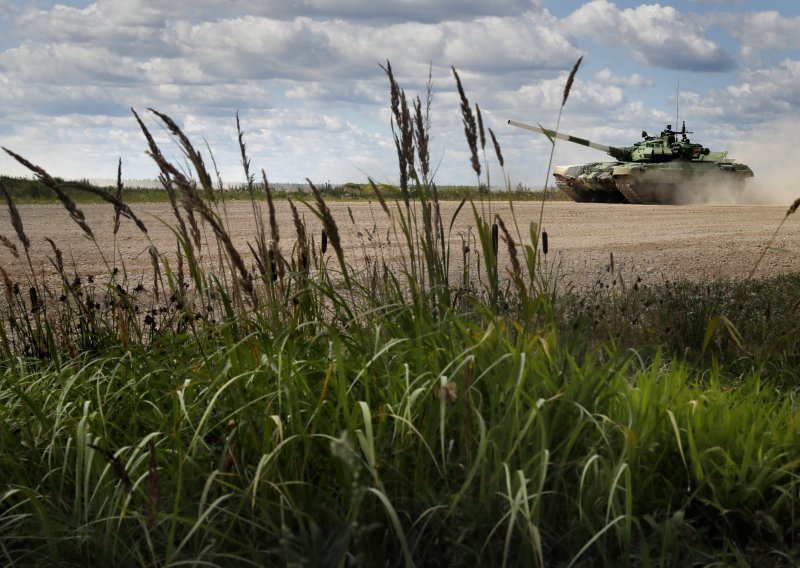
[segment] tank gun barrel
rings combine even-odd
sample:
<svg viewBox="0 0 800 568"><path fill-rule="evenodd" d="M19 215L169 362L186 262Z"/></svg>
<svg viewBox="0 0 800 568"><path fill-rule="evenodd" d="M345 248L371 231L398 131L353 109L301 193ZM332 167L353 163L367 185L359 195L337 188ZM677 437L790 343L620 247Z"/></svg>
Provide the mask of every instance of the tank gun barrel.
<svg viewBox="0 0 800 568"><path fill-rule="evenodd" d="M523 129L539 133L547 136L552 139L554 138L570 142L603 151L620 161L630 160L631 153L629 149L610 146L601 144L577 137L536 126L531 125L513 120L509 120L507 124Z"/></svg>

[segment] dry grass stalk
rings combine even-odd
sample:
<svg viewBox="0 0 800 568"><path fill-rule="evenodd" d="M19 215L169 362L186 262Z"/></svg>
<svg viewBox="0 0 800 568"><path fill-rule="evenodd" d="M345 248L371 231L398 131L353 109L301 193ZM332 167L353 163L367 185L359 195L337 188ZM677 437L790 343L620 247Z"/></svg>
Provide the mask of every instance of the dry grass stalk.
<svg viewBox="0 0 800 568"><path fill-rule="evenodd" d="M18 238L25 248L26 254L30 247L30 242L24 231L22 220L18 210L11 198L10 194L6 186L0 180L0 189L8 206L10 219ZM14 255L18 258L18 255Z"/></svg>
<svg viewBox="0 0 800 568"><path fill-rule="evenodd" d="M9 276L2 266L0 266L0 273L2 277L4 285L7 305L11 305L14 292L14 286Z"/></svg>
<svg viewBox="0 0 800 568"><path fill-rule="evenodd" d="M162 154L154 139L146 126L134 109L131 107L131 111L134 115L148 143L149 151L148 155L154 158L161 171L159 177L159 181L166 191L173 213L177 220L180 234L190 248L193 242L189 235L185 222L179 211L175 190L171 182L169 171L164 170L160 165L163 158ZM199 250L199 234L197 234L197 240L195 243Z"/></svg>
<svg viewBox="0 0 800 568"><path fill-rule="evenodd" d="M29 288L29 295L31 307L31 312L34 313L38 312L41 309L42 305L39 298L38 291L35 285Z"/></svg>
<svg viewBox="0 0 800 568"><path fill-rule="evenodd" d="M390 97L391 103L390 108L397 124L399 125L401 120L400 115L400 89L398 84L394 78L392 68L390 63L387 59L386 67L379 65L384 71L386 73L390 83Z"/></svg>
<svg viewBox="0 0 800 568"><path fill-rule="evenodd" d="M185 279L184 266L184 260L182 251L180 245L176 246L177 260L177 294L182 297L184 292L184 283Z"/></svg>
<svg viewBox="0 0 800 568"><path fill-rule="evenodd" d="M475 108L476 106L476 111L478 130L479 137L481 145L481 149L484 150L486 143L485 133L482 119L482 115L478 104L476 103Z"/></svg>
<svg viewBox="0 0 800 568"><path fill-rule="evenodd" d="M3 235L0 235L0 241L5 247L9 249L9 250L16 259L19 259L19 254L16 245L8 238Z"/></svg>
<svg viewBox="0 0 800 568"><path fill-rule="evenodd" d="M400 191L406 206L410 206L408 187L408 172L413 170L414 149L413 144L413 127L404 91L401 90L395 78L388 59L386 67L381 66L387 75L390 85L391 108L393 117L392 130L398 157L400 180Z"/></svg>
<svg viewBox="0 0 800 568"><path fill-rule="evenodd" d="M194 168L199 178L200 184L204 191L206 196L210 201L215 202L216 200L213 193L213 185L209 174L206 168L202 157L200 153L196 151L188 138L170 117L151 108L147 109L162 120L172 134L178 139L183 150L187 158Z"/></svg>
<svg viewBox="0 0 800 568"><path fill-rule="evenodd" d="M178 222L178 229L181 236L190 248L193 242L189 235L185 222L178 207L176 193L171 180L168 176L162 173L159 177L160 181L165 189L174 215Z"/></svg>
<svg viewBox="0 0 800 568"><path fill-rule="evenodd" d="M562 107L566 104L570 91L572 87L575 76L582 62L583 56L580 56L574 65L569 75L564 89L562 103Z"/></svg>
<svg viewBox="0 0 800 568"><path fill-rule="evenodd" d="M241 157L241 161L247 182L247 190L249 194L252 211L255 225L256 241L256 251L248 242L248 246L252 252L259 270L261 274L266 274L266 265L268 254L266 239L266 235L261 207L255 195L254 184L255 175L250 172L251 162L247 154L247 148L244 138L244 133L242 130L239 115L237 110L236 117L236 122L237 136ZM262 169L262 174L265 180L265 187L269 188L266 183L266 177Z"/></svg>
<svg viewBox="0 0 800 568"><path fill-rule="evenodd" d="M413 122L406 97L405 92L401 90L401 100L402 122L400 126L402 141L402 147L407 169L407 175L414 174L414 157L415 153L414 142Z"/></svg>
<svg viewBox="0 0 800 568"><path fill-rule="evenodd" d="M122 161L120 157L118 163L116 190L114 196L117 201L121 203L122 201L123 186L122 179ZM113 233L115 235L117 234L120 226L121 209L115 204L114 226Z"/></svg>
<svg viewBox="0 0 800 568"><path fill-rule="evenodd" d="M246 151L246 144L244 141L244 133L241 128L240 123L240 119L238 111L236 113L236 125L238 142L240 150L243 168L246 177L248 190L252 196L254 181L254 176L250 171L251 162Z"/></svg>
<svg viewBox="0 0 800 568"><path fill-rule="evenodd" d="M90 193L99 197L105 201L113 205L115 209L115 227L114 234L116 234L120 215L133 221L142 233L147 234L147 229L143 222L135 215L130 207L115 196L104 190L84 183L74 182L70 182L63 187L71 188Z"/></svg>
<svg viewBox="0 0 800 568"><path fill-rule="evenodd" d="M501 168L504 167L504 160L499 143L494 133L491 128L488 128L489 133L492 140L495 152L498 160L500 164Z"/></svg>
<svg viewBox="0 0 800 568"><path fill-rule="evenodd" d="M747 277L748 280L752 278L761 262L768 251L771 249L772 245L776 238L778 233L786 221L791 215L795 214L800 206L800 198L797 198L789 207L784 217L781 221L765 247L763 249L759 257Z"/></svg>
<svg viewBox="0 0 800 568"><path fill-rule="evenodd" d="M55 257L53 263L57 270L59 274L63 277L65 277L64 273L64 269L63 256L62 252L51 238L45 237L54 253Z"/></svg>
<svg viewBox="0 0 800 568"><path fill-rule="evenodd" d="M311 181L307 177L307 180L314 194L325 232L325 234L336 252L342 270L346 275L346 269L344 255L339 234L338 227L328 207L319 191Z"/></svg>
<svg viewBox="0 0 800 568"><path fill-rule="evenodd" d="M311 246L311 256L313 264L313 265L317 266L318 264L318 260L316 244L315 239L313 234L312 233L310 242Z"/></svg>
<svg viewBox="0 0 800 568"><path fill-rule="evenodd" d="M182 196L182 202L188 218L191 231L192 240L195 247L199 250L202 248L199 226L195 217L194 212L195 210L189 201L183 199L184 194L181 188L187 186L177 185ZM188 187L193 194L197 195L195 185L189 182Z"/></svg>
<svg viewBox="0 0 800 568"><path fill-rule="evenodd" d="M471 162L473 169L480 178L481 168L477 151L478 138L476 121L463 88L458 74L454 67L451 68L457 83L457 87L461 101L462 120L464 125L464 130L471 154Z"/></svg>
<svg viewBox="0 0 800 568"><path fill-rule="evenodd" d="M33 164L21 156L8 149L3 146L3 150L21 164L33 172L41 182L54 191L59 199L67 210L70 216L76 224L78 224L88 238L94 240L94 236L90 227L86 224L84 214L76 205L72 199L68 196L57 182L42 168Z"/></svg>
<svg viewBox="0 0 800 568"><path fill-rule="evenodd" d="M391 215L385 200L375 182L370 178L368 178L369 183L381 207L389 218Z"/></svg>
<svg viewBox="0 0 800 568"><path fill-rule="evenodd" d="M289 205L291 210L296 233L300 256L298 264L301 272L305 274L308 270L309 252L308 242L305 227L305 225L300 217L296 207L291 199L288 199Z"/></svg>
<svg viewBox="0 0 800 568"><path fill-rule="evenodd" d="M152 245L148 247L148 253L150 257L153 270L153 276L154 294L156 302L158 302L160 298L159 289L159 283L163 289L163 283L161 275L158 251L155 246Z"/></svg>
<svg viewBox="0 0 800 568"><path fill-rule="evenodd" d="M225 230L217 217L207 204L201 199L194 186L177 168L163 158L163 156L150 154L154 159L160 162L159 166L168 171L179 190L187 210L198 212L203 219L207 222L227 253L228 257L240 276L242 286L250 299L253 306L257 306L258 302L252 283L249 272L240 254L233 244L232 240Z"/></svg>
<svg viewBox="0 0 800 568"><path fill-rule="evenodd" d="M161 156L161 152L154 139L142 120L136 111L132 108L130 109L138 123L147 141L150 150L150 154L155 155ZM169 173L163 170L162 169L162 173L166 175ZM157 164L159 163L157 160Z"/></svg>
<svg viewBox="0 0 800 568"><path fill-rule="evenodd" d="M148 154L158 165L162 172L160 179L167 192L174 214L178 220L181 234L189 246L193 244L198 251L202 248L199 228L194 213L193 203L203 202L197 193L195 186L190 182L164 158L160 151L153 152L152 148ZM191 231L191 238L182 217L179 212L175 195L176 186L181 195L181 202L188 218ZM175 174L179 175L184 181L183 183L176 183Z"/></svg>
<svg viewBox="0 0 800 568"><path fill-rule="evenodd" d="M792 204L787 211L786 216L787 217L795 213L800 207L800 198L797 198Z"/></svg>
<svg viewBox="0 0 800 568"><path fill-rule="evenodd" d="M414 125L416 144L420 167L423 179L423 183L428 183L430 175L429 131L427 128L427 122L423 116L421 101L418 95L414 103L414 110L415 114L414 121Z"/></svg>
<svg viewBox="0 0 800 568"><path fill-rule="evenodd" d="M211 202L216 202L210 177L200 153L195 150L188 138L170 117L153 109L147 109L161 119L173 135L178 139L186 157L195 169L207 199ZM202 202L193 183L180 182L178 186L189 222L193 241L196 248L201 249L201 239L198 225L193 211L200 211L193 206L199 201ZM167 170L172 178L176 178L176 173L180 175L182 179L188 181L185 176L175 169L158 151L157 155L150 154L156 161L170 166Z"/></svg>
<svg viewBox="0 0 800 568"><path fill-rule="evenodd" d="M114 473L124 486L127 492L130 493L133 489L133 484L122 461L109 450L91 443L87 444L87 445L102 455L110 464Z"/></svg>
<svg viewBox="0 0 800 568"><path fill-rule="evenodd" d="M276 218L276 213L272 193L265 171L262 168L262 174L263 184L267 200L271 239L269 251L270 260L274 265L273 269L273 274L277 274L278 277L283 278L285 261L280 250L279 245L280 238L279 231L279 227Z"/></svg>

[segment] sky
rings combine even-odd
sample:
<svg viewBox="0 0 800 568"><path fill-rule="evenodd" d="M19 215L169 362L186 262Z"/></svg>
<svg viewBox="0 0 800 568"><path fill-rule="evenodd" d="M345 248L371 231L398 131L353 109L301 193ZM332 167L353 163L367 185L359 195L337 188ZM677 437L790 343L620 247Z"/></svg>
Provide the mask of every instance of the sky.
<svg viewBox="0 0 800 568"><path fill-rule="evenodd" d="M502 171L489 144L486 157L492 184L501 183L504 173L513 185L542 186L546 173L550 145L545 137L508 126L508 118L554 128L567 76L578 57L584 57L563 113L560 130L605 144L623 146L639 140L643 129L653 133L684 120L694 140L751 165L758 176L777 169L799 171L793 153L800 144L800 3L795 0L666 0L657 3L628 0L303 0L96 0L34 1L0 0L0 144L64 178L114 178L120 157L125 179L154 179L158 174L130 108L144 115L151 107L172 117L207 155L209 147L224 183L244 180L236 134L235 116L238 111L253 167L275 183L313 182L398 182L397 158L391 131L388 81L381 67L389 61L408 98L425 97L429 74L432 80L431 155L439 185L475 184L451 65L457 69L471 104L480 104L484 125L495 132L506 160ZM604 160L604 153L567 143L558 143L554 164ZM152 116L145 117L167 156L183 163L181 153ZM0 174L27 175L25 170L4 153L0 158Z"/></svg>

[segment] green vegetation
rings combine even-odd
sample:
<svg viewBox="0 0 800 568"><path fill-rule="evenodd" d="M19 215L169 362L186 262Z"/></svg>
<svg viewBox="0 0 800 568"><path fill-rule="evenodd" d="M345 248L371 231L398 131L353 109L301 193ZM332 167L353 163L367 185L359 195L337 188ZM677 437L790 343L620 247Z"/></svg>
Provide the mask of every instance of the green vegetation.
<svg viewBox="0 0 800 568"><path fill-rule="evenodd" d="M18 203L58 203L58 199L51 189L37 179L20 177L0 176L0 180L5 186L10 196ZM375 196L370 184L347 183L340 185L323 184L317 188L326 200L369 201L374 200ZM125 203L168 202L167 192L162 188L149 189L141 187L124 185L122 195ZM62 186L71 199L78 204L103 202L102 197L82 191L77 187L91 185L88 180L66 180L55 178ZM438 190L440 200L457 201L466 198L474 198L478 190L477 186L441 186ZM510 197L515 201L541 201L545 190L517 184L510 192ZM260 194L252 196L245 184L240 186L225 186L221 192L226 200L265 200L265 196ZM294 198L308 197L312 194L306 187L295 190L272 188L273 198L279 200ZM398 199L402 196L398 187L382 183L379 188L386 199ZM569 201L569 197L559 189L549 188L546 199L554 201ZM510 191L495 192L483 194L483 200L508 200ZM99 186L107 192L113 192L116 188Z"/></svg>
<svg viewBox="0 0 800 568"><path fill-rule="evenodd" d="M370 183L379 213L388 215L408 254L395 265L381 257L380 247L355 251L365 262L354 265L320 191L310 184L315 201L290 206L314 211L326 230L317 240L296 213L292 228L276 226L270 186L255 188L242 136L240 143L256 231L245 260L227 234L224 204L195 148L168 116L155 113L181 146L197 181L164 158L143 122L139 122L162 174L179 250L177 262L152 247L153 274L143 282L112 258L106 277L82 280L51 241L54 281L31 267L23 219L4 188L16 241L1 241L27 269L20 278L0 266L4 284L0 349L0 563L10 566L262 565L333 566L377 565L672 566L699 564L790 565L799 561L797 503L800 430L797 420L799 276L761 281L673 283L651 288L620 280L613 269L588 293L561 292L544 262L545 240L535 223L521 231L515 219L490 218L485 201L463 202L455 214L474 216L477 246L454 242L429 175L425 105L417 98L410 109L387 64L401 176L397 201ZM477 121L458 80L466 132L477 178L489 167L476 156L485 144L479 111ZM80 208L44 170L28 164L39 180L55 193L90 240ZM116 193L104 192L121 215L147 229ZM296 237L290 252L280 246L288 228ZM510 268L497 264L501 244ZM451 266L467 267L454 281Z"/></svg>

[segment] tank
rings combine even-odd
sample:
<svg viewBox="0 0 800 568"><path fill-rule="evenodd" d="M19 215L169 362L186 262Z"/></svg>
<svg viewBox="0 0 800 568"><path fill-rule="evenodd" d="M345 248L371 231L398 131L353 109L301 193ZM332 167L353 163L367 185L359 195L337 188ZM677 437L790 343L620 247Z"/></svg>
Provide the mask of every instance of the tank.
<svg viewBox="0 0 800 568"><path fill-rule="evenodd" d="M557 186L576 202L651 204L677 204L713 200L716 192L728 196L743 193L746 180L754 176L753 171L746 165L727 158L727 151L713 152L700 144L692 143L684 122L680 131L674 131L670 124L658 135L649 135L643 130L642 140L626 147L610 146L509 119L510 125L543 134L551 139L559 139L604 151L616 160L554 167L553 174Z"/></svg>

